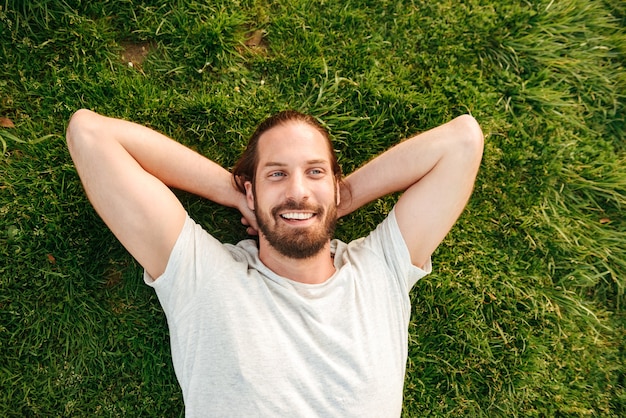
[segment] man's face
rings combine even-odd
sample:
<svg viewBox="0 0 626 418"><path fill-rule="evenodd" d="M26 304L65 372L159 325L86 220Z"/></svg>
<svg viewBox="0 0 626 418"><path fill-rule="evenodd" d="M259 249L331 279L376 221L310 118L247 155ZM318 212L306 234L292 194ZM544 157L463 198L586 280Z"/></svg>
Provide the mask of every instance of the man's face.
<svg viewBox="0 0 626 418"><path fill-rule="evenodd" d="M318 253L327 245L334 232L337 214L337 186L331 166L330 155L326 140L318 131L304 123L293 121L270 129L260 137L258 147L258 162L254 184L246 183L248 205L255 211L260 231L261 251L265 241L278 252L290 258L301 259L310 257Z"/></svg>

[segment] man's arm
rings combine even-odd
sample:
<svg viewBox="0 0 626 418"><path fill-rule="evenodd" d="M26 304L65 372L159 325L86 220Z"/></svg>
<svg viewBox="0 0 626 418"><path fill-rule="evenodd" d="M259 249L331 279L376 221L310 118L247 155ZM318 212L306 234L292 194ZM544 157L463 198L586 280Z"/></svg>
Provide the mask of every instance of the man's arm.
<svg viewBox="0 0 626 418"><path fill-rule="evenodd" d="M403 237L409 249L413 264L422 267L458 219L471 194L482 156L483 146L483 134L478 124L472 116L464 115L445 124L404 141L374 159L346 178L347 188L342 189L339 216L345 215L373 200L390 193L404 191L395 208L398 223Z"/></svg>
<svg viewBox="0 0 626 418"><path fill-rule="evenodd" d="M66 133L69 150L90 201L104 221L120 241L154 279L164 273L171 251L185 222L185 210L168 186L191 192L223 205L247 210L245 196L234 188L230 175L224 168L161 134L138 124L102 116L87 110L78 110L71 119Z"/></svg>

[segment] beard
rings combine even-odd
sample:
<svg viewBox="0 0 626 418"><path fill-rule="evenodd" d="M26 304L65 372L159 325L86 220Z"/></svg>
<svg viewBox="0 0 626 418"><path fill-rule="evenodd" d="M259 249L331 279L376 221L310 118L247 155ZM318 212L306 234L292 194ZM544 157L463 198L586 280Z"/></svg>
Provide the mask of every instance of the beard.
<svg viewBox="0 0 626 418"><path fill-rule="evenodd" d="M260 211L256 211L257 222L260 230L270 245L281 254L291 259L304 259L312 257L320 252L333 236L337 220L337 207L332 205L326 210L321 206L314 206L303 203L298 203L293 200L288 200L283 204L272 209L270 214ZM315 225L306 227L291 227L281 223L279 213L287 210L312 211L315 217L322 220ZM259 207L255 194L255 207Z"/></svg>

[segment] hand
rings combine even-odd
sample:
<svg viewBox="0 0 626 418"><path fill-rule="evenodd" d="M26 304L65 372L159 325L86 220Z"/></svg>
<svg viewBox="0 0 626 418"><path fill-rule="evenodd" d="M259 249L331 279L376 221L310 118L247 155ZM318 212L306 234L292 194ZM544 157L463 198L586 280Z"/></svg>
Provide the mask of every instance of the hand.
<svg viewBox="0 0 626 418"><path fill-rule="evenodd" d="M256 225L256 219L254 223L255 224L251 224L245 216L241 218L241 223L245 226L247 226L246 231L249 235L256 236L258 235L258 228Z"/></svg>
<svg viewBox="0 0 626 418"><path fill-rule="evenodd" d="M238 207L242 215L241 222L243 225L247 227L246 230L247 234L255 236L258 235L258 226L255 212L249 209L246 200L245 195L242 194L242 202Z"/></svg>

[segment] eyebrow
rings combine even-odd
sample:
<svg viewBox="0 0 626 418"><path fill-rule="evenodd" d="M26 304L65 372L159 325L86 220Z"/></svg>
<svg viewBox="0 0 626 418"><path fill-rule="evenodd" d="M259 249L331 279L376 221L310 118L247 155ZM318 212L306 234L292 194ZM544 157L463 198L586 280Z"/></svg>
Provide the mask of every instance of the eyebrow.
<svg viewBox="0 0 626 418"><path fill-rule="evenodd" d="M262 166L265 167L284 167L289 165L286 163L269 161ZM329 164L331 163L327 160L321 159L313 159L315 160L310 160L306 161L306 164L309 165L325 164Z"/></svg>

